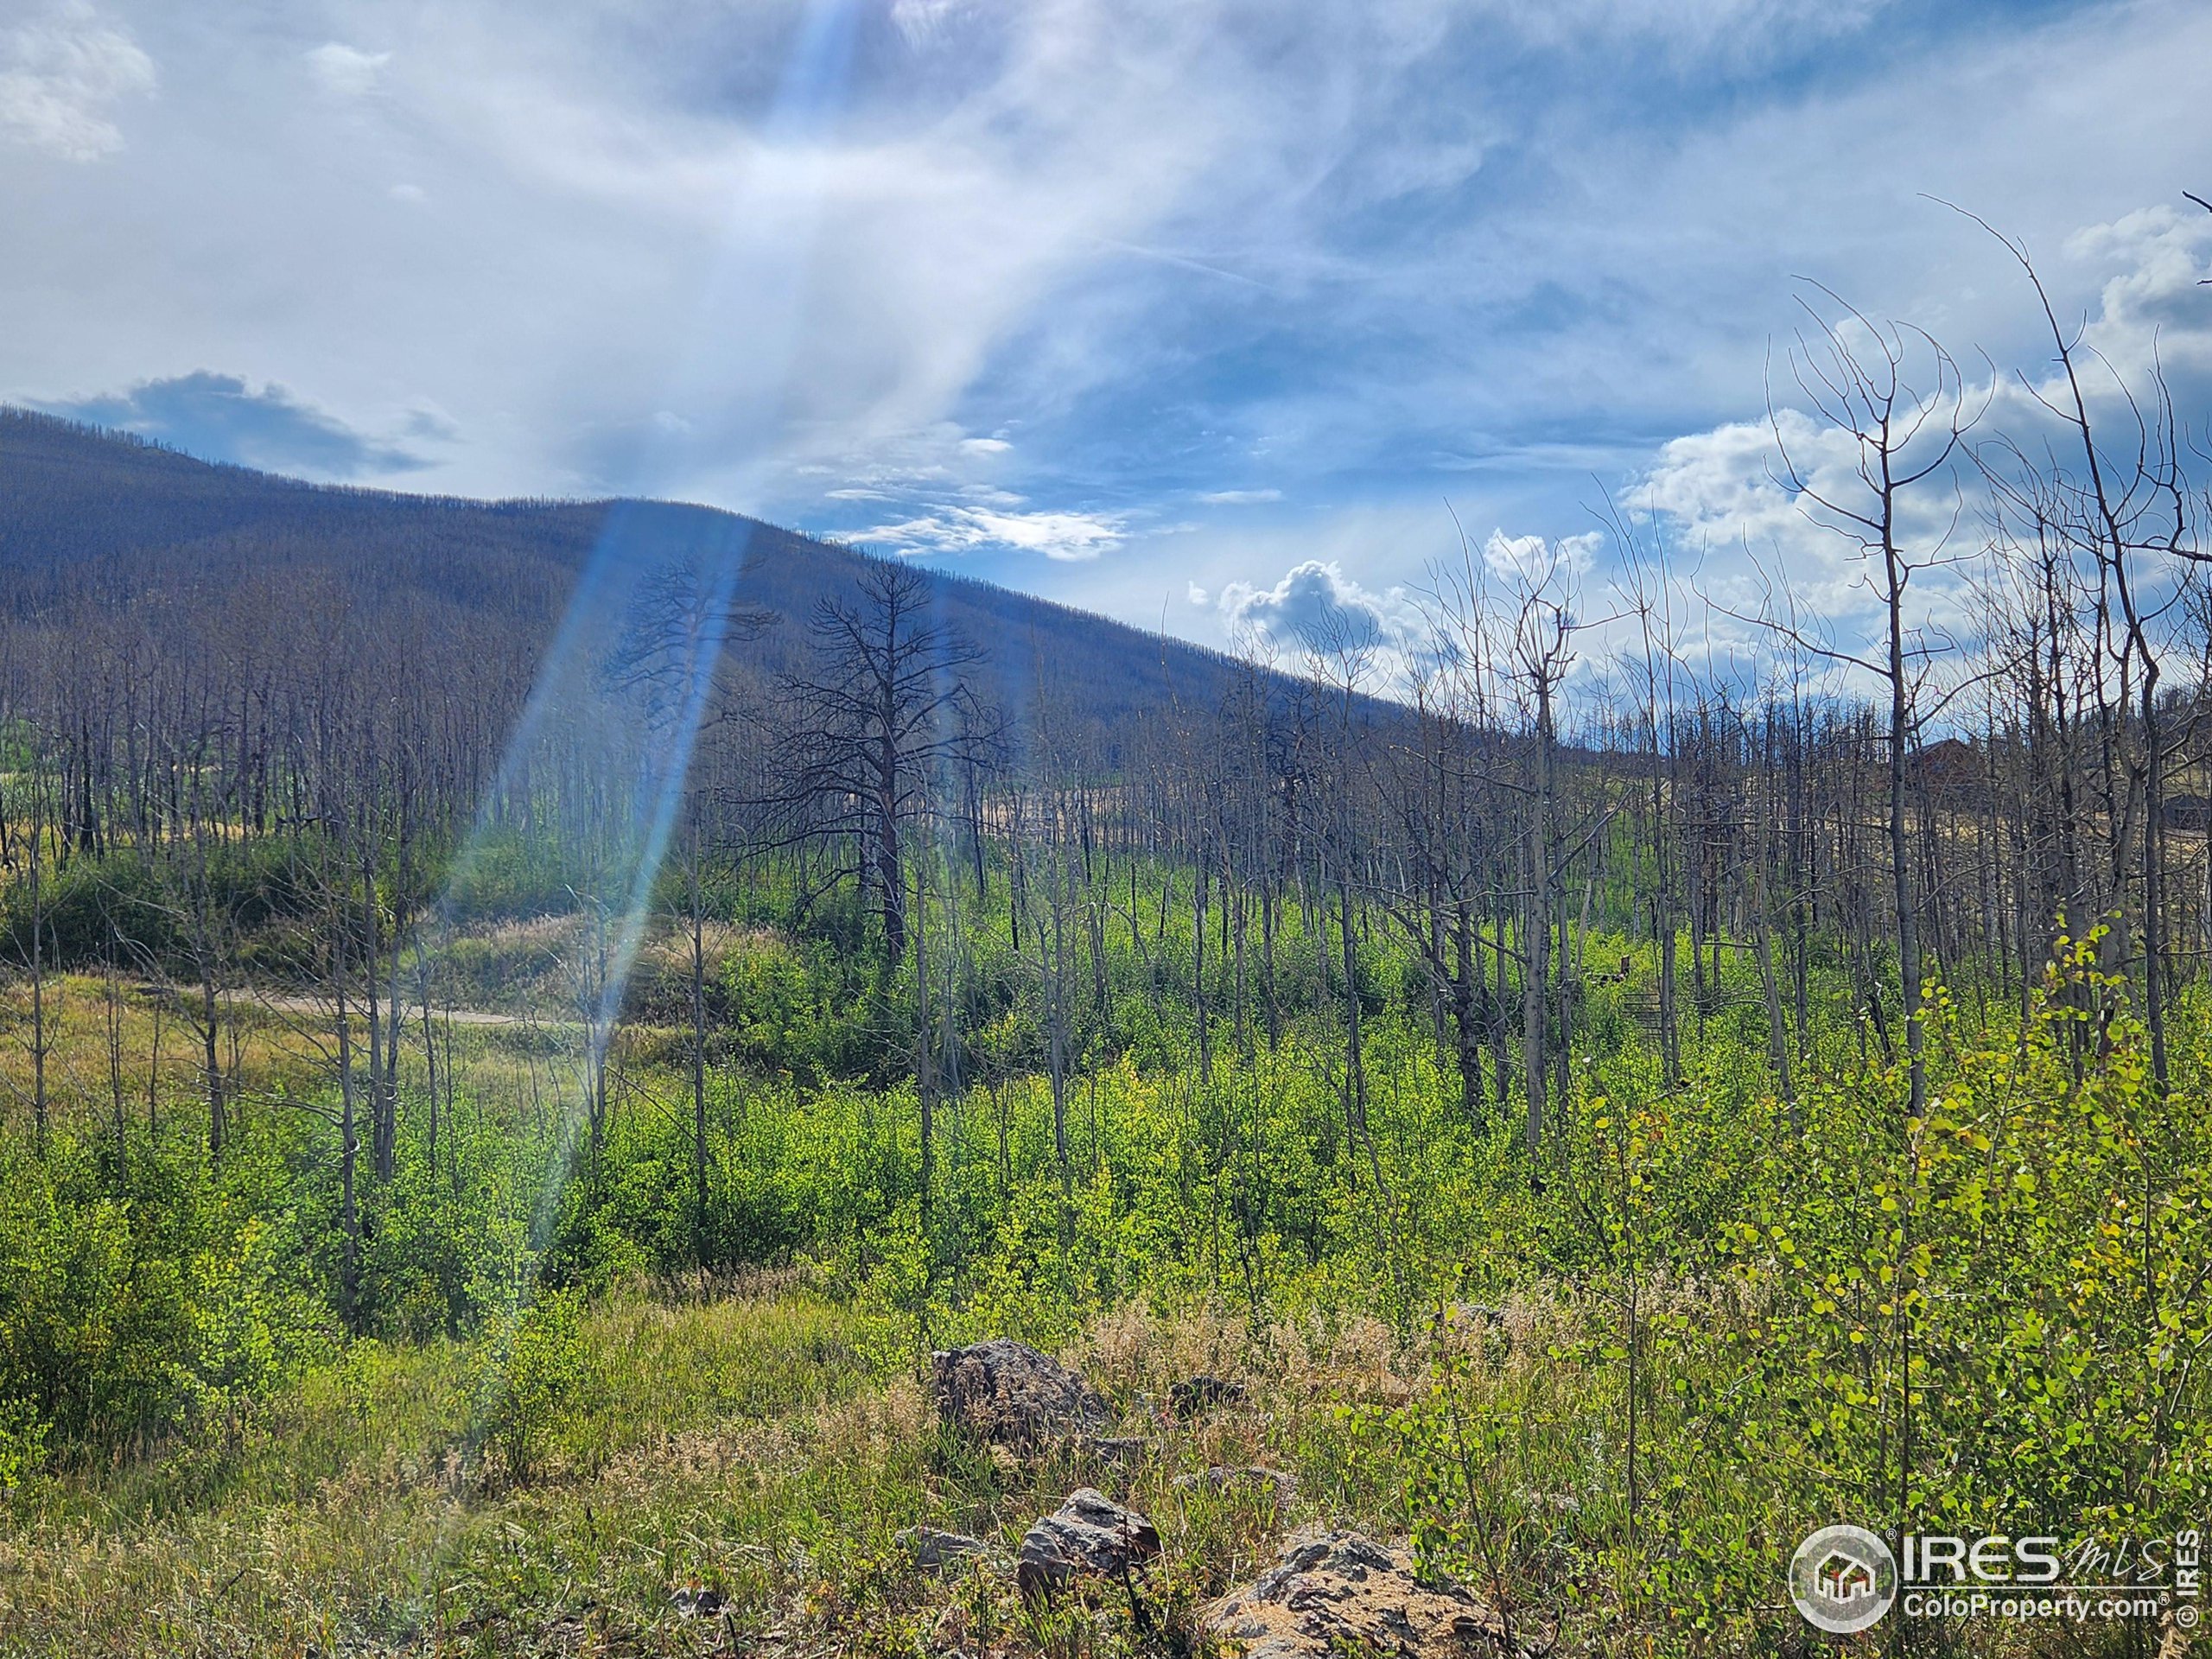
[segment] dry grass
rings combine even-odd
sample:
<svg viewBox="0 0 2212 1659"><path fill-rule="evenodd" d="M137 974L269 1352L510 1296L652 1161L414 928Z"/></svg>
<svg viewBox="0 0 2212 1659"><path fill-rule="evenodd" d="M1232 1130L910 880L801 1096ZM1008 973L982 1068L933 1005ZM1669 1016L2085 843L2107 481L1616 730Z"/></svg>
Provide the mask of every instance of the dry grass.
<svg viewBox="0 0 2212 1659"><path fill-rule="evenodd" d="M1259 1325L1230 1313L1121 1308L1077 1335L1064 1353L1106 1391L1141 1451L1111 1460L1069 1448L1026 1465L982 1454L935 1421L906 1327L834 1306L785 1274L660 1300L627 1293L588 1314L581 1335L586 1364L547 1458L519 1484L474 1449L472 1428L489 1385L485 1349L451 1342L404 1348L365 1344L301 1383L212 1461L205 1446L48 1477L0 1531L0 1654L33 1656L761 1654L773 1659L962 1653L986 1659L1109 1659L1196 1650L1203 1605L1262 1571L1292 1532L1320 1523L1400 1535L1407 1474L1392 1449L1346 1421L1427 1395L1444 1353L1473 1355L1471 1404L1518 1414L1532 1436L1503 1478L1530 1540L1529 1571L1565 1572L1554 1611L1573 1608L1559 1653L1681 1651L1683 1632L1644 1631L1562 1538L1602 1523L1606 1497L1582 1457L1603 1409L1593 1378L1552 1357L1580 1334L1573 1305L1548 1295L1452 1313L1410 1344L1371 1322ZM1044 1609L1022 1605L1007 1567L1024 1529L1077 1484L1094 1484L1147 1514L1162 1535L1165 1559L1142 1575L1141 1624L1119 1586ZM963 1573L919 1572L895 1535L919 1522L975 1534L992 1552ZM1172 1384L1202 1371L1243 1385L1243 1399L1179 1421L1166 1407ZM1262 1483L1177 1482L1211 1468L1254 1465L1298 1477L1287 1502ZM671 1597L706 1589L723 1599L710 1617L690 1617ZM2055 1653L2018 1631L1986 1652ZM1753 1651L1706 1640L1702 1654Z"/></svg>
<svg viewBox="0 0 2212 1659"><path fill-rule="evenodd" d="M916 1574L893 1534L919 1522L976 1533L1010 1555L1026 1526L1077 1484L1096 1484L1145 1510L1160 1527L1172 1562L1153 1586L1164 1611L1189 1608L1255 1570L1305 1510L1258 1489L1177 1488L1173 1478L1217 1465L1287 1466L1338 1381L1325 1366L1293 1376L1234 1320L1122 1313L1085 1333L1067 1357L1090 1368L1149 1449L1115 1465L1072 1450L1020 1469L978 1454L936 1424L911 1351L890 1326L851 1315L786 1280L716 1301L619 1298L587 1317L587 1376L560 1427L557 1451L528 1484L514 1484L471 1450L470 1421L486 1385L483 1351L456 1343L399 1350L370 1344L307 1380L247 1429L212 1477L200 1453L182 1446L130 1465L50 1475L0 1537L0 1652L60 1656L327 1653L692 1654L721 1650L909 1652L922 1630L948 1622L1017 1650L1067 1652L1127 1645L1126 1610L1024 1611L1001 1567L969 1580ZM1249 1400L1186 1424L1170 1421L1162 1406L1169 1383L1197 1369L1247 1382ZM684 1618L669 1602L673 1590L696 1583L729 1598L720 1619Z"/></svg>

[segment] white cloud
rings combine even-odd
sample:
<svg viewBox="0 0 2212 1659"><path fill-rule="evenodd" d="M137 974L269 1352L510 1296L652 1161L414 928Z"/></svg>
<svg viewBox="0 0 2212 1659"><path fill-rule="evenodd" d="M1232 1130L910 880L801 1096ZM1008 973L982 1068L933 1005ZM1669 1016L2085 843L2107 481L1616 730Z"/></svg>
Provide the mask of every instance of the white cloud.
<svg viewBox="0 0 2212 1659"><path fill-rule="evenodd" d="M1847 435L1824 428L1800 410L1782 409L1773 423L1732 422L1667 441L1661 446L1656 464L1625 495L1625 505L1632 511L1656 514L1669 521L1677 543L1700 554L1745 544L1762 550L1796 537L1807 527L1794 495L1780 480L1777 432L1805 476L1825 487L1852 465L1857 453Z"/></svg>
<svg viewBox="0 0 2212 1659"><path fill-rule="evenodd" d="M1828 512L1792 486L1780 455L1784 448L1797 479L1826 500L1856 505L1863 494L1855 440L1797 409L1777 410L1773 425L1732 423L1666 442L1655 466L1624 497L1630 512L1651 517L1674 550L1683 613L1701 613L1707 600L1746 618L1765 616L1792 622L1848 650L1857 649L1878 618L1878 601L1863 549ZM1904 537L1925 554L1952 528L1954 497L1940 480L1903 499ZM1914 596L1926 616L1955 589L1955 579L1939 569L1921 577ZM1758 642L1741 623L1724 618L1719 627L1726 643Z"/></svg>
<svg viewBox="0 0 2212 1659"><path fill-rule="evenodd" d="M370 53L334 40L317 47L304 54L312 75L327 92L340 98L361 98L377 90L383 70L392 60L391 52Z"/></svg>
<svg viewBox="0 0 2212 1659"><path fill-rule="evenodd" d="M1232 632L1258 634L1283 647L1327 652L1341 647L1371 650L1400 643L1420 627L1418 609L1400 588L1379 593L1367 589L1333 561L1306 560L1291 568L1269 588L1242 582L1231 582L1222 589L1218 606Z"/></svg>
<svg viewBox="0 0 2212 1659"><path fill-rule="evenodd" d="M1048 559L1063 562L1090 561L1121 544L1127 532L1125 514L1007 510L949 504L905 521L883 524L861 533L863 543L879 544L904 556L957 554L992 549L1043 555Z"/></svg>
<svg viewBox="0 0 2212 1659"><path fill-rule="evenodd" d="M1206 607L1210 602L1210 595L1207 589L1195 581L1187 584L1187 599L1193 607Z"/></svg>
<svg viewBox="0 0 2212 1659"><path fill-rule="evenodd" d="M1256 489L1234 489L1203 493L1196 498L1200 503L1214 505L1237 505L1274 503L1284 499L1281 489L1269 487Z"/></svg>
<svg viewBox="0 0 2212 1659"><path fill-rule="evenodd" d="M67 161L86 163L116 153L124 148L124 135L111 116L111 107L125 99L150 93L157 82L153 61L124 29L101 22L87 0L60 0L41 16L0 34L0 137Z"/></svg>
<svg viewBox="0 0 2212 1659"><path fill-rule="evenodd" d="M2140 379L2159 363L2169 371L2202 371L2212 366L2212 291L2203 284L2212 274L2212 214L2192 209L2187 215L2164 205L2131 213L2113 222L2087 228L2069 239L2066 251L2075 259L2108 270L2120 268L2101 288L2099 314L2083 334L2087 343L2121 375Z"/></svg>
<svg viewBox="0 0 2212 1659"><path fill-rule="evenodd" d="M1591 570L1605 538L1599 533L1587 532L1554 540L1535 534L1510 537L1502 529L1494 529L1483 545L1483 562L1492 575L1533 589L1560 582L1572 584Z"/></svg>

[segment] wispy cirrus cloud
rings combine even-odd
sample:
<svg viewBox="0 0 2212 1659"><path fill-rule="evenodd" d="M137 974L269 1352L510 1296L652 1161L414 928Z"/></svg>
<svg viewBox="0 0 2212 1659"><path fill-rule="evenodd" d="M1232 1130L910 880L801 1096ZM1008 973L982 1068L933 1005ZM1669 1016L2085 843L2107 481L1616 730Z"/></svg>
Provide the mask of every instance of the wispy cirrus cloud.
<svg viewBox="0 0 2212 1659"><path fill-rule="evenodd" d="M1033 511L1009 505L982 506L945 505L901 521L883 524L860 533L859 541L903 556L969 554L982 550L1008 550L1066 563L1094 560L1123 543L1127 531L1127 515L1065 511Z"/></svg>
<svg viewBox="0 0 2212 1659"><path fill-rule="evenodd" d="M105 20L85 0L60 0L0 33L0 137L67 162L90 162L114 154L123 149L125 138L114 117L118 105L153 92L157 79L153 61L127 30Z"/></svg>

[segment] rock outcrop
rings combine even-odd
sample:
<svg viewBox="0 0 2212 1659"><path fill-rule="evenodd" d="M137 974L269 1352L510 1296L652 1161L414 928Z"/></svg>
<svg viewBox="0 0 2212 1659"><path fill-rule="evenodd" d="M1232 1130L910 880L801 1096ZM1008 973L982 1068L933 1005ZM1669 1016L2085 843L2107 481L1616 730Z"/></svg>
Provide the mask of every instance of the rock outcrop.
<svg viewBox="0 0 2212 1659"><path fill-rule="evenodd" d="M1278 1563L1250 1586L1233 1592L1208 1610L1205 1629L1246 1659L1328 1659L1349 1652L1413 1659L1503 1659L1511 1652L1503 1623L1490 1607L1458 1586L1417 1581L1411 1556L1356 1533L1338 1531L1294 1540Z"/></svg>
<svg viewBox="0 0 2212 1659"><path fill-rule="evenodd" d="M1106 1424L1112 1415L1107 1403L1084 1377L1037 1351L1004 1338L931 1355L931 1381L938 1413L978 1440L1017 1452L1028 1452L1055 1443L1084 1439Z"/></svg>
<svg viewBox="0 0 2212 1659"><path fill-rule="evenodd" d="M1085 1487L1072 1492L1054 1514L1039 1519L1024 1535L1017 1564L1017 1583L1023 1596L1033 1599L1048 1595L1084 1577L1119 1578L1134 1567L1160 1554L1160 1537L1149 1520L1140 1513L1115 1503L1096 1490Z"/></svg>

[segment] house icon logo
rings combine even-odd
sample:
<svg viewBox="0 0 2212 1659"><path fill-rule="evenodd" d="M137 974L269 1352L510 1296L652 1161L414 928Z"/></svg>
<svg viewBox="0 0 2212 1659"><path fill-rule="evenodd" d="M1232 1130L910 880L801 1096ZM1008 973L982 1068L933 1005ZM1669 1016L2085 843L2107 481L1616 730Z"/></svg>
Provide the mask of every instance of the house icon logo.
<svg viewBox="0 0 2212 1659"><path fill-rule="evenodd" d="M1879 1536L1860 1527L1845 1524L1823 1528L1808 1537L1795 1554L1789 1570L1792 1599L1808 1624L1828 1633L1848 1634L1869 1629L1884 1617L1896 1599L1898 1580L1895 1560L1887 1544Z"/></svg>

